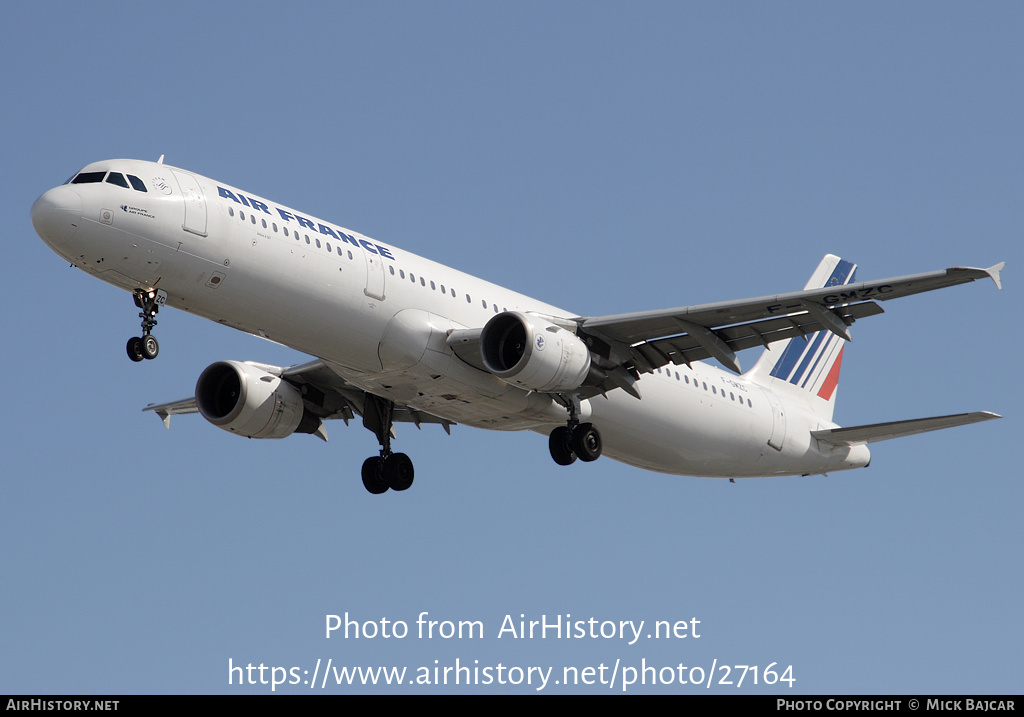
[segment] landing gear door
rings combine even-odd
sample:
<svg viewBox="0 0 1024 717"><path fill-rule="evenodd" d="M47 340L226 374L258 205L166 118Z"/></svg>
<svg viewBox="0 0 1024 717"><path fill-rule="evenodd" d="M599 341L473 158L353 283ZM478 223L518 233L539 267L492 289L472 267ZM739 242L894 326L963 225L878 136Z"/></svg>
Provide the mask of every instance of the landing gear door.
<svg viewBox="0 0 1024 717"><path fill-rule="evenodd" d="M183 230L203 237L207 237L207 207L204 193L199 183L193 175L176 170L171 170L179 186L184 202L184 213Z"/></svg>

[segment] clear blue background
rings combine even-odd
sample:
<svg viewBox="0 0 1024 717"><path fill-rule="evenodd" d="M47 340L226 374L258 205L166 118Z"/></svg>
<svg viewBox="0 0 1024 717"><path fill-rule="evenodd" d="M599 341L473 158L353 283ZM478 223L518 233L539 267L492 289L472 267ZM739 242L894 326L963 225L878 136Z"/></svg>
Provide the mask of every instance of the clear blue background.
<svg viewBox="0 0 1024 717"><path fill-rule="evenodd" d="M5 272L0 287L6 372L0 426L0 693L269 692L269 686L228 686L228 661L310 669L318 658L351 665L481 665L630 665L793 664L794 688L743 685L776 694L1021 692L1020 308L1024 9L1017 3L620 3L592 2L295 3L9 3L0 30L0 194ZM360 425L330 424L328 445L306 435L265 442L234 438L194 416L175 418L168 433L143 405L189 396L201 369L220 358L291 364L307 357L179 312L160 313L160 359L134 366L123 353L139 322L130 296L64 265L35 235L28 217L33 199L93 160L165 155L167 161L583 314L604 314L740 298L799 288L826 251L856 261L861 279L1008 261L1002 293L987 281L885 305L887 314L858 323L844 361L836 419L848 425L973 410L997 410L1004 420L875 445L872 467L852 473L736 482L654 475L607 460L562 469L552 464L543 436L401 426L397 445L417 462L416 486L406 494L368 495L357 474L377 443ZM699 640L497 640L503 617L570 614L577 620L701 620ZM326 640L323 616L347 612L360 620L481 620L488 630L483 640ZM447 690L531 692L532 687L492 687Z"/></svg>

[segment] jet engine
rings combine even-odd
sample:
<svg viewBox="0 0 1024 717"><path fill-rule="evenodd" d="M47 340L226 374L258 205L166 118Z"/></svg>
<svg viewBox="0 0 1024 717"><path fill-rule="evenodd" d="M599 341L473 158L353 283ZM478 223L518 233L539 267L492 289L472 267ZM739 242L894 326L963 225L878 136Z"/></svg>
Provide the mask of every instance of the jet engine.
<svg viewBox="0 0 1024 717"><path fill-rule="evenodd" d="M284 438L296 432L314 434L321 425L321 419L305 410L301 393L291 384L253 364L234 361L221 361L208 366L198 379L195 394L197 408L204 418L223 430L250 438Z"/></svg>
<svg viewBox="0 0 1024 717"><path fill-rule="evenodd" d="M489 371L507 383L529 390L554 393L574 390L582 386L589 373L591 365L590 351L584 342L572 332L538 317L515 312L503 312L490 319L481 331L480 346L482 361Z"/></svg>

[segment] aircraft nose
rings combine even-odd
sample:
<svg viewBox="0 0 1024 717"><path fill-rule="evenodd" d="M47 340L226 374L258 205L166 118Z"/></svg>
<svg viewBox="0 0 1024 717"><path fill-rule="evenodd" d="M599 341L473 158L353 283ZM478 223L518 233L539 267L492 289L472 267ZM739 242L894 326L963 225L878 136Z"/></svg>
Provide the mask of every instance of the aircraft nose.
<svg viewBox="0 0 1024 717"><path fill-rule="evenodd" d="M82 202L80 196L70 186L62 185L46 192L36 200L31 209L31 220L36 231L47 244L56 249L65 245L71 238L81 220L82 212Z"/></svg>

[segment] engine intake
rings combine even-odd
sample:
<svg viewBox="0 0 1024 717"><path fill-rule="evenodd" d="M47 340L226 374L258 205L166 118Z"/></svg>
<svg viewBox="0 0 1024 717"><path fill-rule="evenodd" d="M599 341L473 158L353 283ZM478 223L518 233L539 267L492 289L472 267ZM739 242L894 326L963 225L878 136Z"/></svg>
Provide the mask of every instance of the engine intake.
<svg viewBox="0 0 1024 717"><path fill-rule="evenodd" d="M295 433L315 433L321 424L320 419L306 411L301 394L296 388L279 377L252 364L234 361L223 361L212 364L204 370L197 382L195 394L197 407L201 415L216 426L234 434L252 438L270 439L283 438Z"/></svg>
<svg viewBox="0 0 1024 717"><path fill-rule="evenodd" d="M590 371L591 361L589 347L572 332L538 317L516 312L503 312L490 319L481 331L480 346L482 361L489 371L507 383L530 390L555 393L574 390L582 386Z"/></svg>

